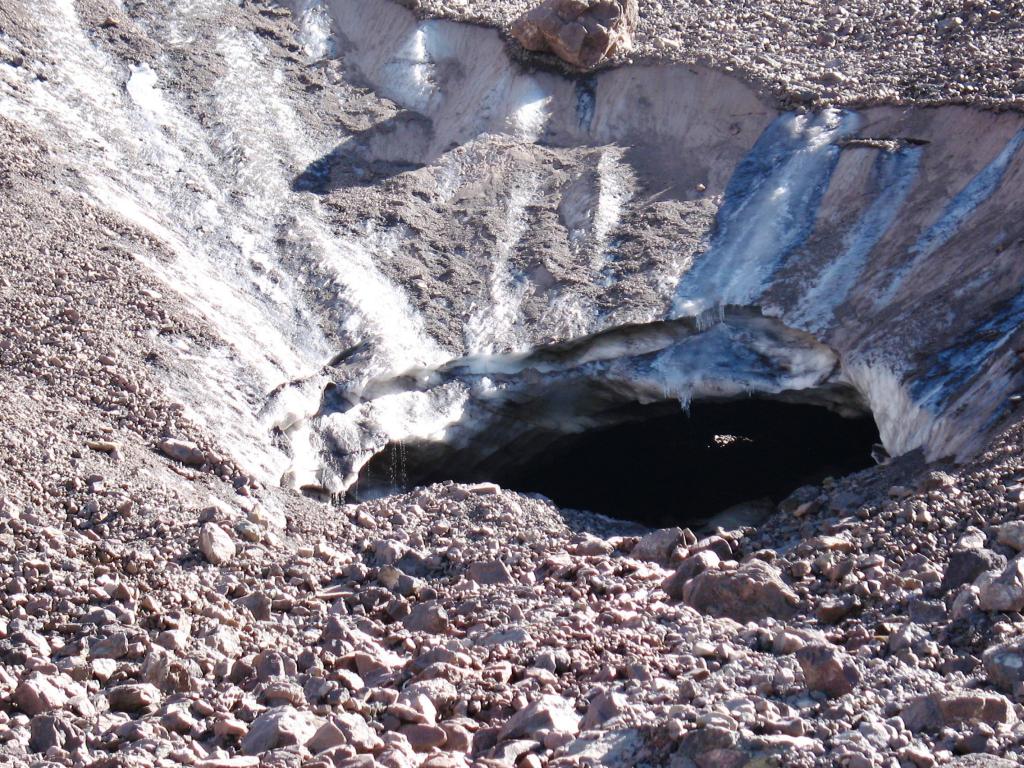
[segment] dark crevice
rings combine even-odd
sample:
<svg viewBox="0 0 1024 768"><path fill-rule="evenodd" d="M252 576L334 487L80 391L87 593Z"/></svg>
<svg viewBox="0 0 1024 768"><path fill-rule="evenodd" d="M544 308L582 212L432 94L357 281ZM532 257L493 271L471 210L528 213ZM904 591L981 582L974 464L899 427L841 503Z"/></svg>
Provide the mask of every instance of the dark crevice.
<svg viewBox="0 0 1024 768"><path fill-rule="evenodd" d="M561 507L584 509L657 527L671 525L696 525L732 505L767 498L777 502L802 485L872 466L871 449L880 437L871 417L846 418L820 406L756 399L734 401L694 403L687 414L675 403L623 406L620 423L568 434L534 430L497 450L493 444L470 445L457 450L443 444L424 442L391 444L365 466L353 495L365 497L400 488L449 480L464 482L493 481L508 489L545 494Z"/></svg>

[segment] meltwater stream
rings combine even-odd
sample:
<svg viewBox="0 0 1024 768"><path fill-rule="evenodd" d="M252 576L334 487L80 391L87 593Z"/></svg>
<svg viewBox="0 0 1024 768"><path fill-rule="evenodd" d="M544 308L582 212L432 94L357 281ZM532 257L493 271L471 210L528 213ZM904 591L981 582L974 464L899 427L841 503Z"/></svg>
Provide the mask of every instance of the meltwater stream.
<svg viewBox="0 0 1024 768"><path fill-rule="evenodd" d="M921 448L929 458L969 455L1013 415L1008 395L1020 388L1024 221L1021 117L953 108L929 111L882 108L780 114L742 83L699 67L626 66L577 80L515 63L495 30L418 18L391 0L300 0L288 22L277 8L243 8L226 0L139 7L123 30L147 42L129 61L114 38L79 17L72 0L40 0L31 12L50 59L43 79L31 67L0 63L0 106L5 117L47 138L84 198L121 216L148 240L125 242L187 310L204 319L212 338L167 337L166 385L250 470L265 480L343 497L389 445L417 445L432 480L440 456L454 477L475 466L500 476L514 451L542 458L549 447L596 430L628 429L639 409L765 402L874 421L891 455Z"/></svg>

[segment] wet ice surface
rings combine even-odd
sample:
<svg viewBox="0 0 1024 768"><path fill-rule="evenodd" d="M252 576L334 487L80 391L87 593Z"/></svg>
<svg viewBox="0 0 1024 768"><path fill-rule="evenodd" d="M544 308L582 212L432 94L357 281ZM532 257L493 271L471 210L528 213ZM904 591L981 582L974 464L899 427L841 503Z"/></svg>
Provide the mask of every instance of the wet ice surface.
<svg viewBox="0 0 1024 768"><path fill-rule="evenodd" d="M818 115L782 115L765 132L734 172L727 188L708 249L681 279L674 300L674 316L695 315L715 306L729 304L744 305L755 304L781 263L812 231L816 213L840 154L835 142L856 130L858 119L855 114L828 110Z"/></svg>
<svg viewBox="0 0 1024 768"><path fill-rule="evenodd" d="M897 296L907 278L960 230L965 221L974 213L980 204L990 197L999 185L1011 161L1024 143L1024 129L1013 137L992 161L981 170L949 203L938 219L918 238L910 252L911 258L888 276L889 286L878 298L878 305L887 304Z"/></svg>

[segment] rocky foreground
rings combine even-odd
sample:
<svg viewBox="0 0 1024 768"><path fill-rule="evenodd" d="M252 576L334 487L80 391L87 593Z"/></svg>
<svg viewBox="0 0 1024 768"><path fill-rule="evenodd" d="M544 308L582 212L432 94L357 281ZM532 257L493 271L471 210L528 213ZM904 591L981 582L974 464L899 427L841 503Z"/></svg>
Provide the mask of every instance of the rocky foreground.
<svg viewBox="0 0 1024 768"><path fill-rule="evenodd" d="M92 209L64 186L43 141L6 124L2 156L4 247L0 309L3 583L0 629L0 740L10 765L171 766L317 766L820 765L870 766L1007 765L978 755L1024 756L1024 636L1021 632L1024 603L1024 464L1019 427L967 467L942 472L907 459L792 496L760 529L724 528L704 538L679 528L625 536L620 525L486 485L434 487L358 506L328 507L249 479L154 383L152 363L162 331L202 337L201 324L163 295L130 253L159 247L125 223Z"/></svg>
<svg viewBox="0 0 1024 768"><path fill-rule="evenodd" d="M1024 105L1024 7L1019 0L943 0L939 2L858 0L829 4L808 3L801 0L641 0L631 59L702 64L734 73L782 102L795 105L860 105L886 103L964 103L1019 109ZM532 0L404 0L420 13L491 25L513 32L517 20L538 5ZM555 0L557 6L579 5ZM587 5L611 5L592 1Z"/></svg>

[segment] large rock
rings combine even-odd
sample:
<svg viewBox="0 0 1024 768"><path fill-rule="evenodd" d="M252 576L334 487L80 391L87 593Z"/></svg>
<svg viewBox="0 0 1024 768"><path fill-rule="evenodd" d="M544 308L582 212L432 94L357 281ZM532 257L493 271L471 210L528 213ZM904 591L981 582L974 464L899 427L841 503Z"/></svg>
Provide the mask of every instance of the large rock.
<svg viewBox="0 0 1024 768"><path fill-rule="evenodd" d="M796 651L796 658L803 672L808 688L815 691L820 691L833 698L849 694L860 680L860 675L849 656L833 646L821 643L806 646Z"/></svg>
<svg viewBox="0 0 1024 768"><path fill-rule="evenodd" d="M979 607L985 611L1013 611L1018 612L1024 610L1024 559L1017 557L1007 565L1005 569L995 578L980 586L979 595Z"/></svg>
<svg viewBox="0 0 1024 768"><path fill-rule="evenodd" d="M1014 641L991 647L985 651L982 659L988 680L998 687L1012 692L1016 684L1024 681L1024 639L1018 639Z"/></svg>
<svg viewBox="0 0 1024 768"><path fill-rule="evenodd" d="M655 563L664 566L668 566L672 553L684 534L681 528L676 527L656 530L645 535L635 544L630 554L634 558Z"/></svg>
<svg viewBox="0 0 1024 768"><path fill-rule="evenodd" d="M475 562L470 565L469 572L469 577L474 581L480 584L487 585L509 584L513 581L512 577L504 563L499 560L482 562Z"/></svg>
<svg viewBox="0 0 1024 768"><path fill-rule="evenodd" d="M800 598L782 581L780 570L762 560L751 560L733 571L723 570L704 571L688 581L683 588L683 600L689 606L708 615L730 618L738 622L759 621L768 617L787 619L795 614Z"/></svg>
<svg viewBox="0 0 1024 768"><path fill-rule="evenodd" d="M1019 763L1014 761L987 754L970 754L953 758L950 762L945 764L950 768L1019 768Z"/></svg>
<svg viewBox="0 0 1024 768"><path fill-rule="evenodd" d="M84 743L81 732L66 716L50 714L41 714L32 718L30 725L29 751L38 753L45 752L50 748L55 747L69 751L76 749Z"/></svg>
<svg viewBox="0 0 1024 768"><path fill-rule="evenodd" d="M686 557L679 565L674 573L663 582L662 588L670 597L677 600L682 598L685 585L693 578L705 571L717 568L720 563L720 558L714 551L706 550Z"/></svg>
<svg viewBox="0 0 1024 768"><path fill-rule="evenodd" d="M1008 546L1019 552L1024 550L1024 520L1016 520L1004 524L998 527L996 533L996 538L998 543Z"/></svg>
<svg viewBox="0 0 1024 768"><path fill-rule="evenodd" d="M206 560L215 565L225 564L231 560L236 553L236 547L230 536L217 524L209 522L202 526L199 537L199 548Z"/></svg>
<svg viewBox="0 0 1024 768"><path fill-rule="evenodd" d="M154 685L146 683L126 684L115 686L107 691L107 697L111 710L132 713L151 710L161 701L161 695L159 691Z"/></svg>
<svg viewBox="0 0 1024 768"><path fill-rule="evenodd" d="M580 720L571 702L557 695L544 695L512 716L498 734L498 741L528 737L541 730L554 731L573 734L579 732Z"/></svg>
<svg viewBox="0 0 1024 768"><path fill-rule="evenodd" d="M943 591L951 591L964 584L972 583L976 578L986 571L1005 568L1006 560L1004 556L987 549L973 548L956 550L950 554L949 562L945 570L940 587Z"/></svg>
<svg viewBox="0 0 1024 768"><path fill-rule="evenodd" d="M202 466L206 461L206 454L195 443L177 439L170 438L159 441L158 448L167 456L184 464L192 466Z"/></svg>
<svg viewBox="0 0 1024 768"><path fill-rule="evenodd" d="M36 671L17 686L13 696L13 703L23 712L32 716L63 707L67 703L68 698L64 691L59 687L48 677Z"/></svg>
<svg viewBox="0 0 1024 768"><path fill-rule="evenodd" d="M373 729L369 726L364 718L357 714L344 712L333 717L332 721L344 736L346 742L359 752L370 752L382 747L382 742Z"/></svg>
<svg viewBox="0 0 1024 768"><path fill-rule="evenodd" d="M1000 694L972 691L955 691L947 693L934 693L919 697L911 702L900 714L908 730L916 733L924 731L936 732L944 727L972 726L982 723L992 727L1013 724L1017 719L1011 703Z"/></svg>
<svg viewBox="0 0 1024 768"><path fill-rule="evenodd" d="M638 0L546 0L516 20L511 29L512 35L528 50L553 53L572 66L582 69L592 69L616 54L631 50L638 17Z"/></svg>
<svg viewBox="0 0 1024 768"><path fill-rule="evenodd" d="M430 602L416 605L402 621L405 628L412 632L424 632L432 634L440 634L447 631L449 624L447 612L438 604Z"/></svg>
<svg viewBox="0 0 1024 768"><path fill-rule="evenodd" d="M299 711L290 706L281 706L269 710L260 715L252 724L240 745L242 753L246 755L257 755L276 748L296 745L303 746L317 734L320 723L311 713Z"/></svg>

